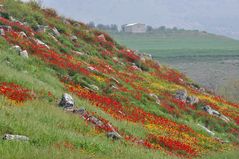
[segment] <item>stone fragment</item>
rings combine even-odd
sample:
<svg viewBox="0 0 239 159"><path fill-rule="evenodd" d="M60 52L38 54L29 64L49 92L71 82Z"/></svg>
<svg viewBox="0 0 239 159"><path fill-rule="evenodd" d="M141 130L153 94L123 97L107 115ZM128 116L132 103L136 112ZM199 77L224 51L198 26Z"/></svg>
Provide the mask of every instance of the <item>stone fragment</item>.
<svg viewBox="0 0 239 159"><path fill-rule="evenodd" d="M24 51L21 51L19 55L24 58L29 58L27 50L22 50Z"/></svg>
<svg viewBox="0 0 239 159"><path fill-rule="evenodd" d="M3 136L3 140L14 141L29 141L29 138L27 136L19 135L6 134Z"/></svg>
<svg viewBox="0 0 239 159"><path fill-rule="evenodd" d="M120 134L118 132L112 131L114 132L109 132L107 133L107 137L113 139L113 140L117 140L122 138Z"/></svg>
<svg viewBox="0 0 239 159"><path fill-rule="evenodd" d="M58 29L54 27L52 30L55 36L58 36L56 37L60 36L60 34L58 30L56 30Z"/></svg>
<svg viewBox="0 0 239 159"><path fill-rule="evenodd" d="M212 109L210 106L206 105L205 107L204 105L202 109L208 113L209 114L217 117L221 119L226 122L230 122L230 119L216 110Z"/></svg>
<svg viewBox="0 0 239 159"><path fill-rule="evenodd" d="M5 36L5 33L4 29L0 28L0 34L1 36Z"/></svg>
<svg viewBox="0 0 239 159"><path fill-rule="evenodd" d="M73 108L75 106L73 97L70 95L66 93L65 92L62 96L61 100L59 104L59 106L60 106L66 109L67 108Z"/></svg>

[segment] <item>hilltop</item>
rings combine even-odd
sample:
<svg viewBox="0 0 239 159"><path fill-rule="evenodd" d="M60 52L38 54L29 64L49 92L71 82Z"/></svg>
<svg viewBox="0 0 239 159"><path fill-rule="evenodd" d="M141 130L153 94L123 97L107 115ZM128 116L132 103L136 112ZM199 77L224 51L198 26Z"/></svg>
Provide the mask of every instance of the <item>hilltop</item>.
<svg viewBox="0 0 239 159"><path fill-rule="evenodd" d="M109 158L137 158L141 159L154 158L212 158L227 157L234 158L238 157L239 129L239 105L229 102L205 89L188 78L184 74L160 64L147 54L140 54L119 44L107 34L98 30L90 29L86 24L59 16L53 9L41 8L36 2L24 3L13 0L2 0L0 8L0 120L0 136L4 136L0 143L0 153L2 158L100 158L104 159Z"/></svg>

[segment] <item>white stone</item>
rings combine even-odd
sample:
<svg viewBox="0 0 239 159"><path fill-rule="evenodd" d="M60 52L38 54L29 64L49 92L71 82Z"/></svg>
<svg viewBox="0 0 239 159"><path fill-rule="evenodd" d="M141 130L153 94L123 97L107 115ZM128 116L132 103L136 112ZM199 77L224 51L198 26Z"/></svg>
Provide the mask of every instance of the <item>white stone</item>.
<svg viewBox="0 0 239 159"><path fill-rule="evenodd" d="M55 35L56 36L60 36L60 34L58 30L54 27L52 30Z"/></svg>
<svg viewBox="0 0 239 159"><path fill-rule="evenodd" d="M217 117L221 119L226 122L230 122L230 119L216 110L213 109L209 106L207 105L203 107L203 110L207 112L209 114Z"/></svg>
<svg viewBox="0 0 239 159"><path fill-rule="evenodd" d="M29 56L28 57L28 52L25 50L20 52L20 56L24 58L28 58Z"/></svg>
<svg viewBox="0 0 239 159"><path fill-rule="evenodd" d="M42 45L49 49L49 46L40 40L39 39L35 39L35 41L38 45Z"/></svg>
<svg viewBox="0 0 239 159"><path fill-rule="evenodd" d="M71 40L73 41L77 41L78 37L77 39L77 36L73 36L75 35L71 36Z"/></svg>
<svg viewBox="0 0 239 159"><path fill-rule="evenodd" d="M99 87L95 85L89 85L90 87L91 88L96 91L99 91Z"/></svg>
<svg viewBox="0 0 239 159"><path fill-rule="evenodd" d="M153 97L156 101L156 102L159 106L161 104L160 100L156 94L150 93L149 96Z"/></svg>
<svg viewBox="0 0 239 159"><path fill-rule="evenodd" d="M15 135L9 134L5 134L3 138L3 140L6 140L15 141L13 140L18 141L29 141L29 138L25 136L21 135Z"/></svg>
<svg viewBox="0 0 239 159"><path fill-rule="evenodd" d="M5 36L5 32L4 29L1 28L0 30L0 34L1 36Z"/></svg>
<svg viewBox="0 0 239 159"><path fill-rule="evenodd" d="M89 69L88 70L97 72L99 71L95 68L91 66L87 68Z"/></svg>
<svg viewBox="0 0 239 159"><path fill-rule="evenodd" d="M64 93L59 104L61 106L64 108L71 108L75 106L73 97L70 95L66 93Z"/></svg>
<svg viewBox="0 0 239 159"><path fill-rule="evenodd" d="M78 56L82 56L86 54L85 53L77 51L72 51L72 53L78 55Z"/></svg>
<svg viewBox="0 0 239 159"><path fill-rule="evenodd" d="M209 134L213 136L216 134L207 128L199 124L197 125L202 128L204 130Z"/></svg>
<svg viewBox="0 0 239 159"><path fill-rule="evenodd" d="M22 31L18 34L22 37L27 38L27 36L25 32Z"/></svg>
<svg viewBox="0 0 239 159"><path fill-rule="evenodd" d="M20 46L16 45L11 48L14 49L19 55L22 50Z"/></svg>

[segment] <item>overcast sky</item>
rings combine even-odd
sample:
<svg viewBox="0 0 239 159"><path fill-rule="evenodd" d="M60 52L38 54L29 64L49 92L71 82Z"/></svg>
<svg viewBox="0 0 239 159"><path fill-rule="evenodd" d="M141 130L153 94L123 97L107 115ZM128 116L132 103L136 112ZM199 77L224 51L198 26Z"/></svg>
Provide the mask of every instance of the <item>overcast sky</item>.
<svg viewBox="0 0 239 159"><path fill-rule="evenodd" d="M239 39L239 0L42 0L44 5L44 6L54 8L62 15L76 19L87 23L90 21L94 21L95 23L112 24L121 25L127 23L139 22L154 26L160 26L164 25L169 27L173 27L175 26L180 28L205 30L211 32L225 35Z"/></svg>

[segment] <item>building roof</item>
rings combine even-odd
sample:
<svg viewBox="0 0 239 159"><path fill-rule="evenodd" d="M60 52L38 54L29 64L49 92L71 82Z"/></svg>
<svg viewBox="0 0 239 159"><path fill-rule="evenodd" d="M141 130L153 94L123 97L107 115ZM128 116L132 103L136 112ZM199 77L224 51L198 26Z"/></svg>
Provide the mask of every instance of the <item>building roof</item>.
<svg viewBox="0 0 239 159"><path fill-rule="evenodd" d="M136 23L132 23L130 24L126 24L126 26L132 26L138 24L144 25L146 24Z"/></svg>

